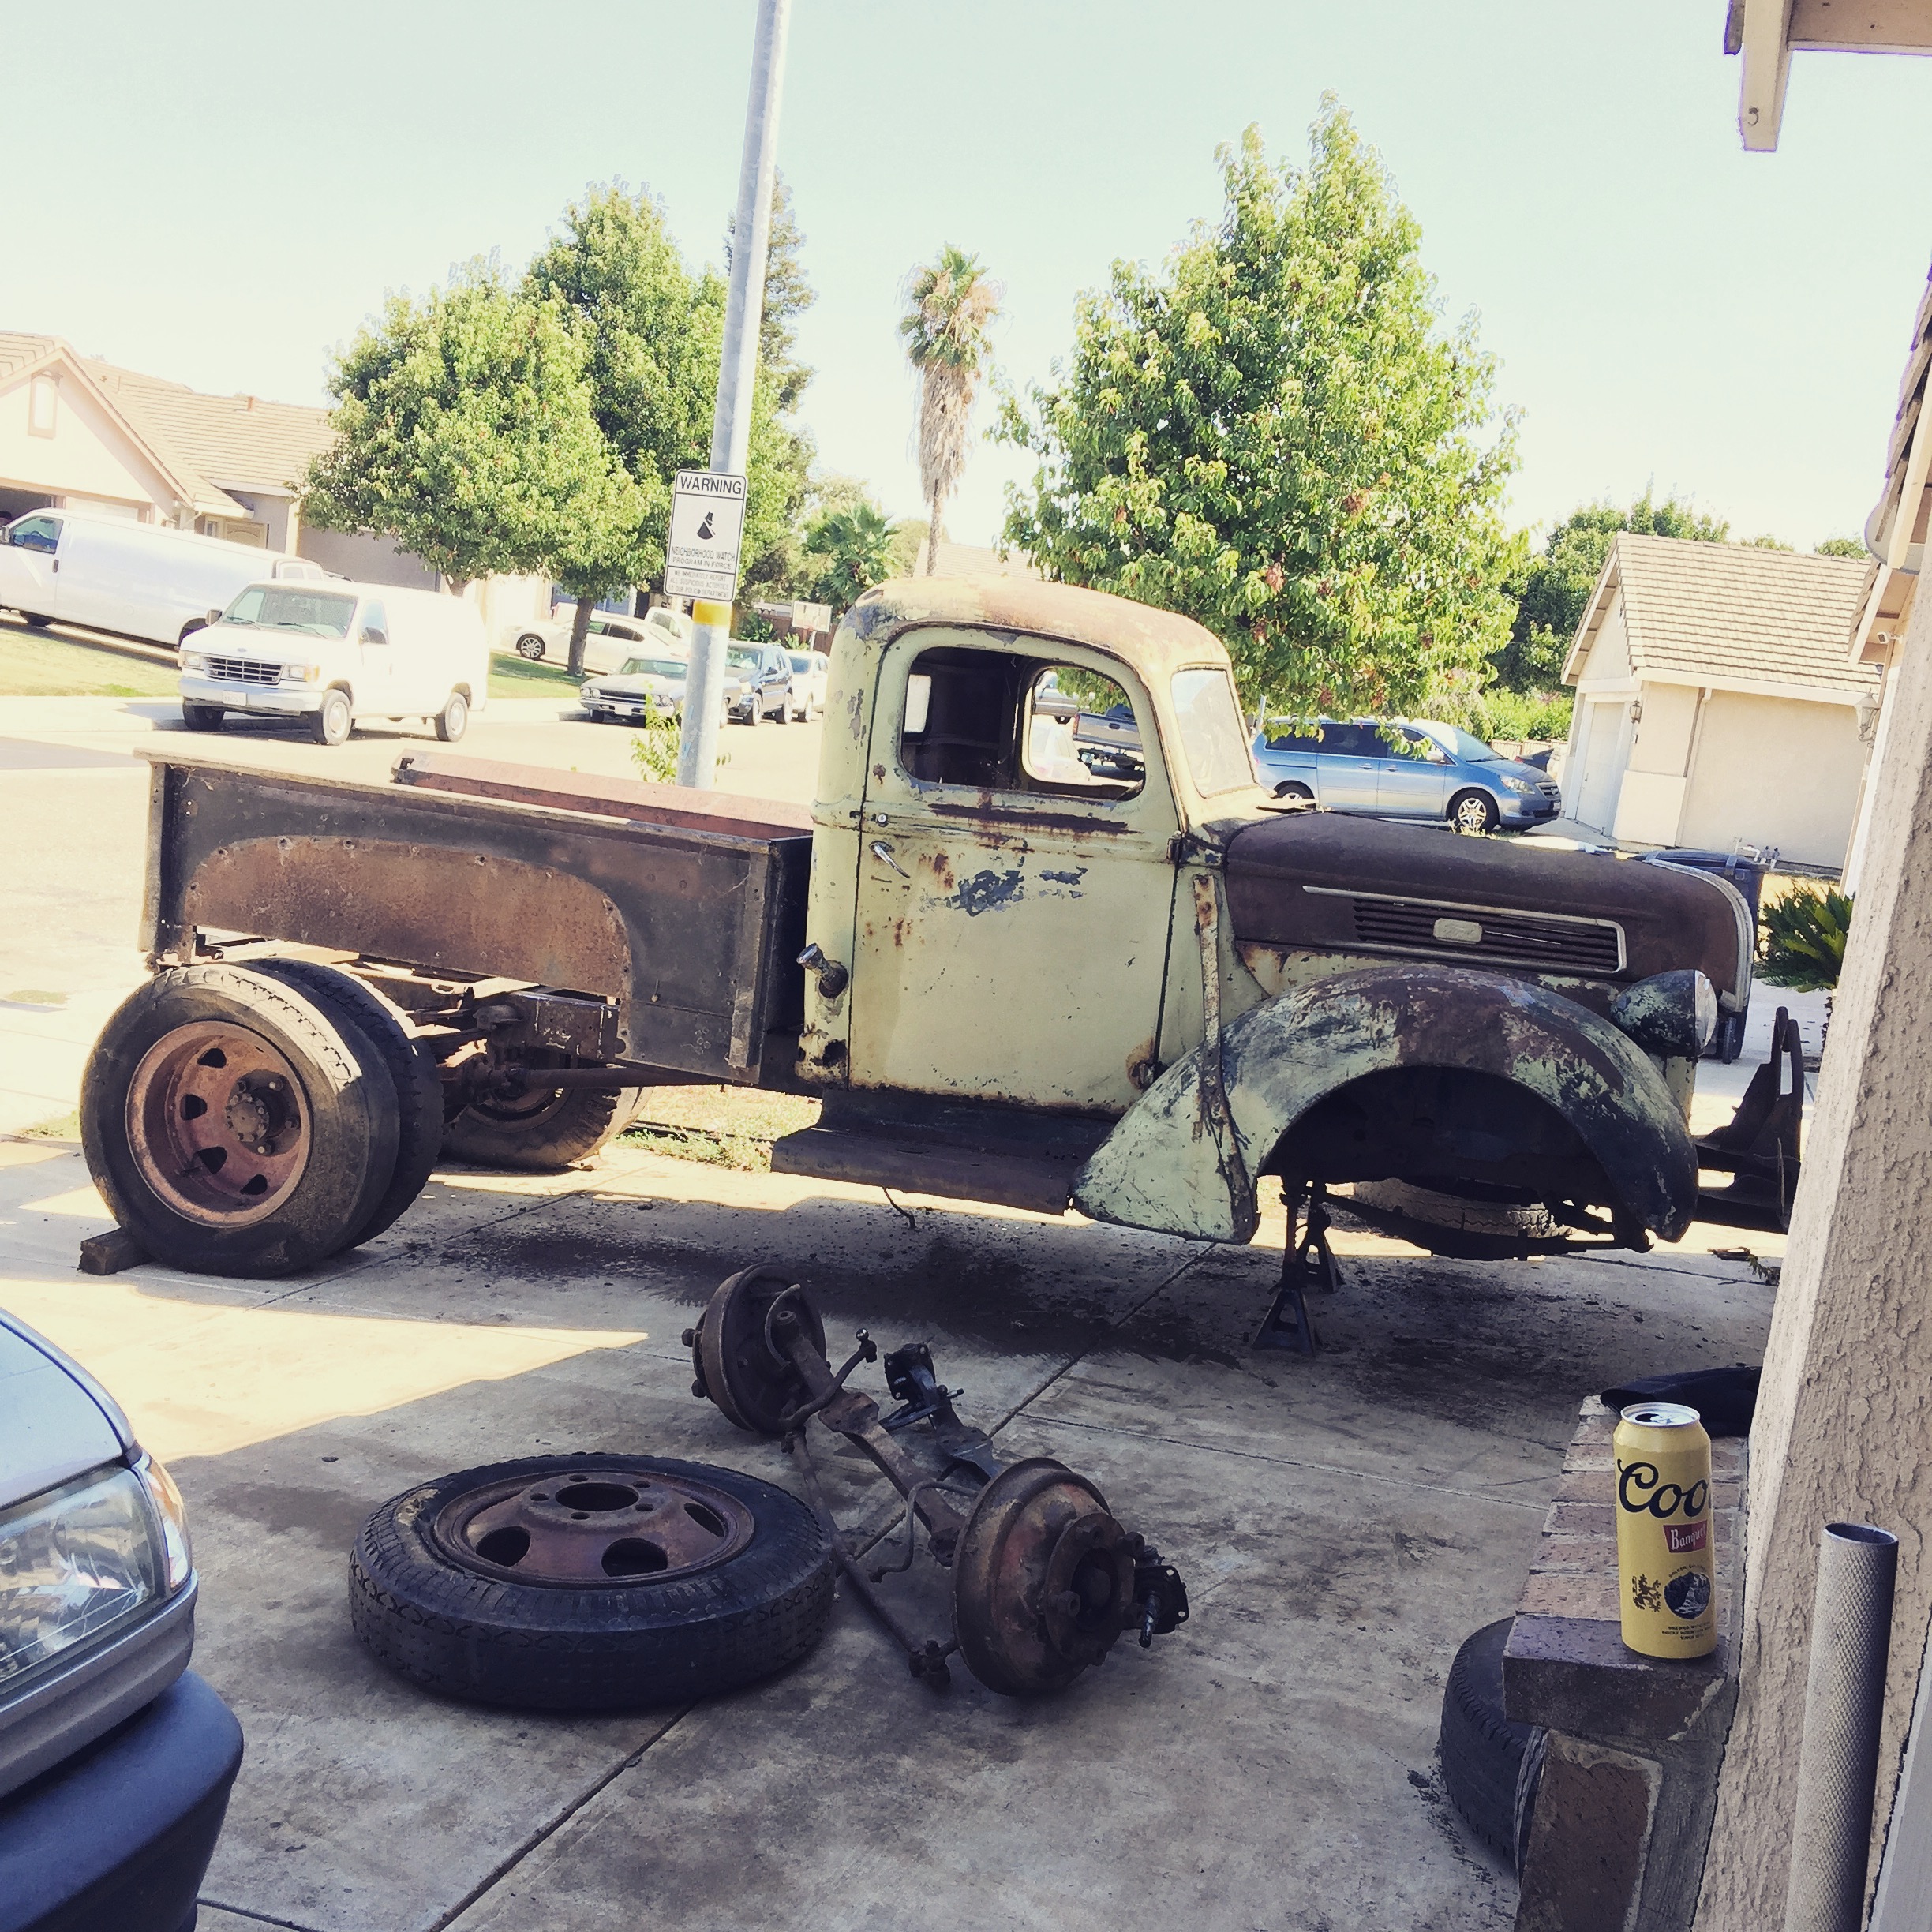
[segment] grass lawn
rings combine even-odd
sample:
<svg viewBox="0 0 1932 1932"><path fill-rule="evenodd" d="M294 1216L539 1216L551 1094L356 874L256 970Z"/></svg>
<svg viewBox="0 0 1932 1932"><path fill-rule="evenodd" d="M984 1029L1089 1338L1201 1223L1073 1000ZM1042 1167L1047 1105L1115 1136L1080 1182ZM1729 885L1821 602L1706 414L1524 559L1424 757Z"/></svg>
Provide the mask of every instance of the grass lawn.
<svg viewBox="0 0 1932 1932"><path fill-rule="evenodd" d="M653 1151L753 1172L769 1170L772 1140L816 1124L820 1103L802 1096L724 1085L658 1086L646 1090L642 1112L621 1138L627 1143L645 1146Z"/></svg>
<svg viewBox="0 0 1932 1932"><path fill-rule="evenodd" d="M170 667L111 649L79 643L42 633L0 625L0 695L77 695L129 697L175 696L178 675Z"/></svg>
<svg viewBox="0 0 1932 1932"><path fill-rule="evenodd" d="M549 699L562 702L574 698L578 685L564 666L545 661L531 662L512 653L493 653L490 662L489 695L492 699Z"/></svg>

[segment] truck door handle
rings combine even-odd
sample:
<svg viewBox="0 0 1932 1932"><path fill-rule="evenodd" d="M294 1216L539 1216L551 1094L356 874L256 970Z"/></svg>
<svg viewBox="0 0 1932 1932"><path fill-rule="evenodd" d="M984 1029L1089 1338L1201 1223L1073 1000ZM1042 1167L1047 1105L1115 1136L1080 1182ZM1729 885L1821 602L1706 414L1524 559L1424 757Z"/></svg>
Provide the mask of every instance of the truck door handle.
<svg viewBox="0 0 1932 1932"><path fill-rule="evenodd" d="M909 881L911 877L893 856L891 847L883 840L874 840L868 848L873 858L888 866L892 871Z"/></svg>

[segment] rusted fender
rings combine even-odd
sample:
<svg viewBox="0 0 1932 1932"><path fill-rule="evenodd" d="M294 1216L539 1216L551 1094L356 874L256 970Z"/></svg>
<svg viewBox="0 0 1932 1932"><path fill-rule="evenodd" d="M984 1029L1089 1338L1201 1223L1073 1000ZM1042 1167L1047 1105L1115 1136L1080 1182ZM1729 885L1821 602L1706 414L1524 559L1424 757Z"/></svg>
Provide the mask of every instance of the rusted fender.
<svg viewBox="0 0 1932 1932"><path fill-rule="evenodd" d="M1312 1105L1368 1074L1402 1066L1453 1067L1492 1074L1518 1084L1555 1107L1574 1128L1633 1218L1668 1240L1679 1237L1691 1221L1697 1196L1697 1160L1683 1117L1653 1065L1631 1040L1603 1019L1540 986L1453 968L1393 967L1355 972L1279 995L1246 1012L1222 1033L1222 1083L1246 1171L1260 1172L1286 1132ZM1091 1218L1199 1238L1244 1242L1252 1237L1257 1215L1230 1185L1201 1114L1201 1051L1200 1048L1166 1069L1088 1159L1074 1185L1073 1204Z"/></svg>

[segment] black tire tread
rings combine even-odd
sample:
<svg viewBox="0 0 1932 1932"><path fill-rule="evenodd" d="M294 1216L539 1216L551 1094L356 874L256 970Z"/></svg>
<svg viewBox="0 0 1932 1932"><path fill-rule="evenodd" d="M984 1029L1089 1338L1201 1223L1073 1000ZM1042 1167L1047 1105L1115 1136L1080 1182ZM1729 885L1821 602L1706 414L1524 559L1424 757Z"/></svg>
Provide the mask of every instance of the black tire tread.
<svg viewBox="0 0 1932 1932"><path fill-rule="evenodd" d="M583 1089L571 1091L564 1107L549 1118L521 1132L515 1122L496 1121L473 1108L462 1109L444 1128L443 1146L451 1157L475 1166L519 1171L553 1172L589 1158L631 1124L642 1103L643 1089L627 1088L612 1091Z"/></svg>
<svg viewBox="0 0 1932 1932"><path fill-rule="evenodd" d="M294 987L328 1011L339 1025L355 1026L384 1059L395 1085L397 1099L397 1149L394 1172L388 1187L345 1248L360 1245L388 1230L416 1200L433 1170L441 1152L443 1134L442 1084L437 1064L410 1033L399 1011L365 982L338 968L308 960L277 959L255 962L256 969Z"/></svg>
<svg viewBox="0 0 1932 1932"><path fill-rule="evenodd" d="M134 992L110 1017L91 1054L84 1077L80 1110L84 1150L92 1177L115 1220L157 1259L189 1271L250 1279L279 1278L313 1265L339 1251L366 1219L393 1175L399 1108L387 1066L361 1033L346 1035L322 1008L297 989L247 967L212 963L163 970ZM159 1033L149 1029L156 1009L178 998L227 1005L239 1023L253 1017L278 1029L339 1095L367 1084L355 1102L369 1155L339 1210L320 1220L312 1192L298 1194L286 1210L249 1227L212 1230L187 1222L144 1189L129 1159L124 1174L126 1091L136 1065Z"/></svg>
<svg viewBox="0 0 1932 1932"><path fill-rule="evenodd" d="M1537 1727L1511 1720L1504 1715L1503 1701L1503 1653L1514 1619L1506 1617L1477 1630L1458 1650L1444 1687L1440 1746L1444 1788L1454 1808L1474 1835L1514 1869L1518 1856L1518 1789L1523 1761Z"/></svg>
<svg viewBox="0 0 1932 1932"><path fill-rule="evenodd" d="M366 1521L350 1553L348 1585L351 1626L379 1661L428 1690L463 1700L536 1710L616 1710L678 1703L736 1689L784 1668L814 1648L829 1623L833 1602L833 1554L812 1512L785 1490L730 1470L658 1458L585 1454L499 1463L438 1478L388 1501ZM758 1528L739 1556L681 1580L604 1589L520 1586L459 1570L429 1544L425 1526L444 1498L457 1490L522 1473L590 1467L691 1475L728 1490L753 1508Z"/></svg>

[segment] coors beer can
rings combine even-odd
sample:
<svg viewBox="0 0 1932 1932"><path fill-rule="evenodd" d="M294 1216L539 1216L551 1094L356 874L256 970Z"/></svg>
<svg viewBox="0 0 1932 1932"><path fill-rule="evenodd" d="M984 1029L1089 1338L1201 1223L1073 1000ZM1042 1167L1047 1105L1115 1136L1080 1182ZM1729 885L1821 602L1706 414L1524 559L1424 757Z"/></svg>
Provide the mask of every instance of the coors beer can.
<svg viewBox="0 0 1932 1932"><path fill-rule="evenodd" d="M1643 1402L1623 1409L1613 1437L1622 1639L1629 1648L1657 1657L1696 1657L1708 1654L1716 1647L1715 1580L1710 1509L1711 1446L1697 1410L1670 1402Z"/></svg>

